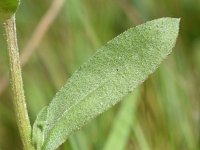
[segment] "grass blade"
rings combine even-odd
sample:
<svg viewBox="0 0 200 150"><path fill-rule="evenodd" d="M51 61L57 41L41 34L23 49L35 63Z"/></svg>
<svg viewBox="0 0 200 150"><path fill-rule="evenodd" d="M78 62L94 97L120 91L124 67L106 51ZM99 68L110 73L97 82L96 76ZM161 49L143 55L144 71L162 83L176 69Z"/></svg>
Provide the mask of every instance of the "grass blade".
<svg viewBox="0 0 200 150"><path fill-rule="evenodd" d="M135 139L137 140L138 146L139 146L141 150L151 150L151 149L146 138L145 137L144 132L143 132L141 127L137 119L136 122L133 128L132 128L135 135Z"/></svg>
<svg viewBox="0 0 200 150"><path fill-rule="evenodd" d="M106 144L104 148L104 150L124 150L127 143L132 126L134 122L135 117L135 112L137 108L138 97L140 93L139 90L138 90L131 94L125 99L124 100L117 116L113 124L113 127L110 134Z"/></svg>

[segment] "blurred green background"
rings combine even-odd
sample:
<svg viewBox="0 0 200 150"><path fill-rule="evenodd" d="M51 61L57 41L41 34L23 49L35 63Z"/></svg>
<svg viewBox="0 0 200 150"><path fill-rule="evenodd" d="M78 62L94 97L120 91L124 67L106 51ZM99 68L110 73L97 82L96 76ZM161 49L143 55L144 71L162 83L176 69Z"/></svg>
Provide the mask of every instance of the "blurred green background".
<svg viewBox="0 0 200 150"><path fill-rule="evenodd" d="M50 0L22 0L20 6L16 15L17 19L17 30L20 53L23 64L23 74L25 93L27 100L31 123L33 123L37 114L43 106L47 105L58 90L81 64L94 54L95 50L122 32L129 28L149 20L167 16L181 18L180 34L175 48L172 54L165 60L157 71L137 90L128 96L120 103L91 122L80 131L76 132L66 143L62 145L59 149L64 150L180 150L200 150L200 0ZM0 150L18 150L22 149L12 104L11 90L8 84L8 60L5 36L2 23L0 25Z"/></svg>

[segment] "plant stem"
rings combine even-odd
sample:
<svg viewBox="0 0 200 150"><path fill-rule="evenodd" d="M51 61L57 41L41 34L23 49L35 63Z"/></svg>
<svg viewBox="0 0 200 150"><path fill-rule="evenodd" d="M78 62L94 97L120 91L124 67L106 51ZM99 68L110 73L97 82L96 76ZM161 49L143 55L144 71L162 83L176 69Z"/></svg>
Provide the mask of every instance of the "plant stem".
<svg viewBox="0 0 200 150"><path fill-rule="evenodd" d="M23 87L23 83L22 79L20 63L19 58L18 46L17 42L16 29L15 16L14 14L11 18L6 20L4 24L6 32L8 48L9 59L10 67L10 78L12 89L14 100L14 105L16 116L18 126L22 142L25 150L32 150L33 148L31 142L31 127L28 115L25 99Z"/></svg>

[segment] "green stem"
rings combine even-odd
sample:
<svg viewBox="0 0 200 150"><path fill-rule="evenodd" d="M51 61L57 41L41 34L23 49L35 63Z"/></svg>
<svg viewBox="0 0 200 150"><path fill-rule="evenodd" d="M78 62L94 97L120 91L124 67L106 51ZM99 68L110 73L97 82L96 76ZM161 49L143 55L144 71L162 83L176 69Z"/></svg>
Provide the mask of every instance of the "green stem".
<svg viewBox="0 0 200 150"><path fill-rule="evenodd" d="M33 148L31 142L31 127L28 115L25 99L23 87L23 83L22 79L20 63L19 59L19 55L18 48L16 32L15 16L14 14L11 18L6 20L4 24L6 32L8 48L9 59L10 67L10 77L12 89L14 100L14 105L16 116L18 126L23 145L25 150L32 150Z"/></svg>

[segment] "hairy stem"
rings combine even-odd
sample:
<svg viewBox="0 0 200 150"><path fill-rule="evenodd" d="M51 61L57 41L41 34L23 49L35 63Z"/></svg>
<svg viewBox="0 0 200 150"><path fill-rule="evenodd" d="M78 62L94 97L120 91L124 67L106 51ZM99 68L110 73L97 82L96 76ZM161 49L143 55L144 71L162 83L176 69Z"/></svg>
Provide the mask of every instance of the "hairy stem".
<svg viewBox="0 0 200 150"><path fill-rule="evenodd" d="M14 105L17 122L19 130L23 145L25 150L32 150L33 148L31 142L31 127L28 115L25 99L23 87L23 83L22 79L20 63L19 59L19 55L18 48L16 32L15 16L14 14L11 18L6 20L4 24L6 32L8 48L9 59L10 67L10 78L12 89L14 101Z"/></svg>

